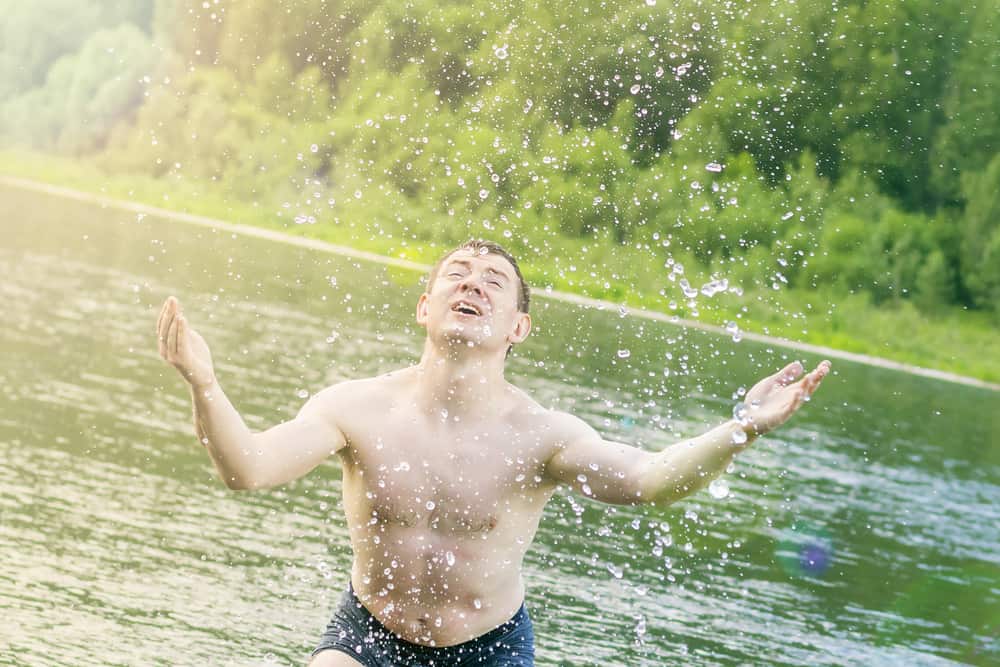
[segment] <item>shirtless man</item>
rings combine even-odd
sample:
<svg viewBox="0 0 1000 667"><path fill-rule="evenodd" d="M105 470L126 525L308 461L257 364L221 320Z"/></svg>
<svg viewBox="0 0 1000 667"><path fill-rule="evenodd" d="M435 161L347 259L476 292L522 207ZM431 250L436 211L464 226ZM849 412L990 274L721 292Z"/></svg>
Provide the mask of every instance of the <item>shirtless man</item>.
<svg viewBox="0 0 1000 667"><path fill-rule="evenodd" d="M746 395L745 413L699 436L654 453L606 440L579 418L542 407L504 378L504 362L510 347L524 341L530 333L529 292L514 258L496 244L474 240L449 253L433 268L416 306L416 322L427 330L419 364L377 377L340 383L312 396L293 420L253 434L218 385L206 341L190 327L173 296L165 302L157 323L160 355L179 370L191 387L196 431L228 488L253 490L285 484L309 472L332 453L339 456L343 471L343 501L354 557L349 586L310 662L311 667L427 665L533 666L533 639L521 567L547 502L558 485L567 485L590 498L613 504L669 504L703 487L755 439L786 421L816 389L831 367L826 361L797 381L804 369L796 362L758 383Z"/></svg>

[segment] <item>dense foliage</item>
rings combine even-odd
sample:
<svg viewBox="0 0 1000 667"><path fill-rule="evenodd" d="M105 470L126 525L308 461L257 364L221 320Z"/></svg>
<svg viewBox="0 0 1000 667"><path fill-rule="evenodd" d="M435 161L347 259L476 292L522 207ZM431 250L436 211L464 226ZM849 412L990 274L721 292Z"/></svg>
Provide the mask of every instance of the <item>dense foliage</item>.
<svg viewBox="0 0 1000 667"><path fill-rule="evenodd" d="M657 0L551 2L508 0L339 0L149 0L142 2L46 0L31 4L7 2L0 51L0 137L7 144L98 158L110 170L209 182L292 223L339 226L347 236L391 238L397 244L456 241L472 234L505 238L515 251L551 254L553 270L564 276L585 258L560 256L565 239L594 238L594 245L655 257L664 274L714 276L733 284L867 294L875 304L908 299L927 312L952 304L1000 312L1000 0L771 1Z"/></svg>

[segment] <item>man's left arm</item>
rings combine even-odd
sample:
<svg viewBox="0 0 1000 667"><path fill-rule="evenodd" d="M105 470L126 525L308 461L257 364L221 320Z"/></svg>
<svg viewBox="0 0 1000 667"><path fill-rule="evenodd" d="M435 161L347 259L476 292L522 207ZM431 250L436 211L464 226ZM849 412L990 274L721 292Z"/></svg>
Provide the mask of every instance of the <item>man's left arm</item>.
<svg viewBox="0 0 1000 667"><path fill-rule="evenodd" d="M798 361L758 383L748 393L744 418L731 420L695 438L677 443L657 453L648 452L631 446L602 439L598 433L576 417L564 414L557 415L555 423L559 447L546 466L547 474L555 481L568 484L586 496L611 504L670 504L704 487L724 470L738 453L750 445L756 437L772 430L787 420L811 395L831 368L825 360L815 370L796 381L803 371Z"/></svg>

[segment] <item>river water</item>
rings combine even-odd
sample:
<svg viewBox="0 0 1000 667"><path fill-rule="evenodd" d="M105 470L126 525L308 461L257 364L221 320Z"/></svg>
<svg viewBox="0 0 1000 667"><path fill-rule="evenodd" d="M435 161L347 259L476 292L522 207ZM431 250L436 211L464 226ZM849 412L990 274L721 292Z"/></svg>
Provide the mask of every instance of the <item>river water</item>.
<svg viewBox="0 0 1000 667"><path fill-rule="evenodd" d="M212 348L221 382L252 428L261 429L294 415L307 396L336 381L379 373L415 362L423 341L411 318L421 276L415 273L220 231L0 187L0 287L4 314L0 347L0 665L290 665L304 662L348 580L350 553L340 502L340 471L333 461L294 483L270 492L238 493L225 490L193 435L188 397L179 377L156 354L154 319L165 296L175 293ZM702 492L666 509L612 508L560 491L550 505L525 566L540 665L1000 665L1000 395L987 391L839 361L819 394L792 423L746 452L724 478L729 494ZM796 357L790 352L655 323L613 310L584 309L540 297L532 308L537 330L508 363L508 377L546 405L575 412L609 437L655 450L721 422L732 412L732 391Z"/></svg>

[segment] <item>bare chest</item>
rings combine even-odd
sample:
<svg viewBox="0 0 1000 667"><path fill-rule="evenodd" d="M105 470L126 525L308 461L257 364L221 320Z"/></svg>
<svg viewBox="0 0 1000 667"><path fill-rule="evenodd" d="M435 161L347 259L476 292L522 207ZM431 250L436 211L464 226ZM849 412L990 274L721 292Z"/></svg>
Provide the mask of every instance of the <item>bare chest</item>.
<svg viewBox="0 0 1000 667"><path fill-rule="evenodd" d="M475 428L437 427L428 428L412 420L388 418L378 425L352 437L343 457L345 470L345 501L350 493L353 518L371 525L384 524L426 527L439 532L484 533L494 530L509 513L522 511L524 504L531 504L543 491L542 465L544 454L542 439L530 431L519 430L506 423L481 424Z"/></svg>

